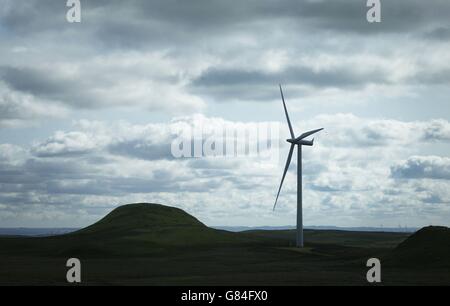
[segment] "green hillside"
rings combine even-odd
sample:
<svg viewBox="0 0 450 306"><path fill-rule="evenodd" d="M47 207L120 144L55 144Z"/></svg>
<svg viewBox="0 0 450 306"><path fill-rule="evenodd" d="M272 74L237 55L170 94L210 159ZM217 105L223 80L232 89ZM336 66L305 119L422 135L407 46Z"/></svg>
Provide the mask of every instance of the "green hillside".
<svg viewBox="0 0 450 306"><path fill-rule="evenodd" d="M75 256L90 257L121 256L144 256L181 247L223 246L230 245L268 243L271 239L213 229L208 227L192 216L180 209L157 204L139 203L121 206L115 209L99 221L90 226L76 232L59 236L40 238L0 238L0 243L3 247L0 253L23 253L24 250L30 254L50 256Z"/></svg>
<svg viewBox="0 0 450 306"><path fill-rule="evenodd" d="M450 228L439 226L429 226L421 229L409 237L403 242L397 246L387 258L389 263L397 265L410 266L420 266L424 267L431 266L446 266L450 267Z"/></svg>
<svg viewBox="0 0 450 306"><path fill-rule="evenodd" d="M99 234L132 235L147 231L158 230L169 227L172 229L180 228L206 228L206 226L192 216L180 209L172 207L165 206L158 204L139 203L137 204L130 204L121 206L115 209L98 222L77 232L77 234Z"/></svg>
<svg viewBox="0 0 450 306"><path fill-rule="evenodd" d="M440 227L425 228L408 238L409 234L401 233L378 233L314 230L305 231L305 249L294 248L295 231L257 231L233 233L209 228L194 217L180 209L156 204L139 203L119 207L91 226L70 234L50 237L0 237L0 284L66 284L66 259L74 257L81 259L83 267L83 284L193 285L357 285L366 284L366 259L374 257L383 259L383 284L450 284L449 264L449 229ZM424 263L431 265L424 269Z"/></svg>
<svg viewBox="0 0 450 306"><path fill-rule="evenodd" d="M206 245L211 245L230 244L248 242L256 242L260 240L250 236L209 228L191 215L180 209L159 204L140 203L136 204L131 204L118 207L98 222L84 229L68 235L73 238L87 238L91 239L95 238L109 241L113 243L125 241L135 244L144 244L145 247L160 247Z"/></svg>

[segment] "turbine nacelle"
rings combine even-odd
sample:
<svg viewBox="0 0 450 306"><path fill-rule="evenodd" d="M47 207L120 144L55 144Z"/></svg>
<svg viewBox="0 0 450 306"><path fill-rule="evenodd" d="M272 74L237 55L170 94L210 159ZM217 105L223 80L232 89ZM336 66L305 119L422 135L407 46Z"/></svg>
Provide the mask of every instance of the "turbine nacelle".
<svg viewBox="0 0 450 306"><path fill-rule="evenodd" d="M297 142L301 145L309 146L313 146L314 142L314 138L310 141L306 140L301 140Z"/></svg>
<svg viewBox="0 0 450 306"><path fill-rule="evenodd" d="M295 139L287 139L286 141L294 145L298 145L313 146L314 142L314 137L311 141L300 139L299 140Z"/></svg>
<svg viewBox="0 0 450 306"><path fill-rule="evenodd" d="M297 138L287 139L286 141L292 144L296 145L300 145L313 146L314 141L314 137L311 141L305 140L303 139L323 130L323 128L321 128L319 129L313 130L306 132L302 134L298 137Z"/></svg>

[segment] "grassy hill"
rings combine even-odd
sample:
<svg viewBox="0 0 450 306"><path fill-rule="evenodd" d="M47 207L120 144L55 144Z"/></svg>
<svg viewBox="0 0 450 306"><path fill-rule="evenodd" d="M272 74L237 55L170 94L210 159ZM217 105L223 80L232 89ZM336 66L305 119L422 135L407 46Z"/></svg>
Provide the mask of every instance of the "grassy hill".
<svg viewBox="0 0 450 306"><path fill-rule="evenodd" d="M367 284L365 276L367 271L366 262L370 257L387 258L391 252L403 255L419 254L437 262L437 266L427 270L410 268L404 269L399 265L383 266L383 284L450 284L450 274L439 266L444 255L448 253L445 247L437 252L434 246L448 241L448 229L427 229L402 242L410 235L403 233L379 233L315 230L305 231L305 249L292 248L295 238L295 231L258 231L234 233L207 227L194 217L177 208L154 204L139 203L121 206L115 209L99 221L88 227L73 233L50 237L0 237L0 284L66 284L66 260L74 256L81 260L83 268L83 284L194 285L355 285ZM427 249L429 243L431 252L421 253L423 248Z"/></svg>
<svg viewBox="0 0 450 306"><path fill-rule="evenodd" d="M421 229L409 237L397 246L387 258L388 262L392 265L429 267L432 266L445 266L450 267L450 229L446 227L436 226L429 226Z"/></svg>
<svg viewBox="0 0 450 306"><path fill-rule="evenodd" d="M6 237L0 238L1 249L0 254L5 253L12 254L25 252L36 255L97 257L113 256L145 256L175 248L186 247L198 247L249 244L260 244L275 240L271 239L213 229L208 227L192 216L180 209L156 204L139 203L121 206L115 209L99 221L90 226L75 232L59 236L34 238L27 237L19 238Z"/></svg>
<svg viewBox="0 0 450 306"><path fill-rule="evenodd" d="M374 248L392 248L396 246L410 235L409 233L377 232L366 232L335 230L316 230L306 229L304 232L306 246L316 246L332 244L349 247ZM294 244L296 237L296 230L251 230L244 233L271 238L286 242L286 244Z"/></svg>
<svg viewBox="0 0 450 306"><path fill-rule="evenodd" d="M130 204L121 206L115 209L98 222L79 231L77 233L101 234L102 233L120 235L126 235L139 233L141 231L151 231L169 227L172 229L181 228L207 228L204 224L191 215L180 209L158 204L139 203L135 204Z"/></svg>
<svg viewBox="0 0 450 306"><path fill-rule="evenodd" d="M115 209L101 220L90 226L65 236L75 238L93 238L104 239L111 242L124 241L143 244L147 247L153 246L158 247L172 247L231 244L250 243L267 242L268 239L262 239L248 235L242 235L235 233L209 228L193 216L178 208L166 206L158 204L140 203L121 206Z"/></svg>

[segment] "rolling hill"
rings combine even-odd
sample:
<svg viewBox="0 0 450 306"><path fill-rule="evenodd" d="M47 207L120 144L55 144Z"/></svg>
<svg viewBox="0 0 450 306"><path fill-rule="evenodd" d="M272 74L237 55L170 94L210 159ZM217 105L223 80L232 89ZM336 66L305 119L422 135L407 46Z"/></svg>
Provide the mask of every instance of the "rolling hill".
<svg viewBox="0 0 450 306"><path fill-rule="evenodd" d="M409 237L395 248L387 257L388 263L400 266L419 266L423 267L438 266L446 266L450 267L450 228L439 226L429 226L421 229Z"/></svg>
<svg viewBox="0 0 450 306"><path fill-rule="evenodd" d="M72 233L49 237L0 237L0 284L66 284L66 260L76 256L83 264L83 284L207 285L321 285L366 284L366 260L372 257L382 258L389 257L393 265L388 267L383 264L383 279L385 284L450 284L450 275L441 266L448 251L448 228L427 228L408 238L409 234L401 233L376 233L321 230L309 230L305 232L306 248L300 249L291 247L295 239L295 230L231 232L209 228L194 217L180 209L156 204L139 203L120 206L92 225ZM402 264L395 264L395 260L401 260L405 256L416 262L426 257L437 264L430 269L402 268Z"/></svg>
<svg viewBox="0 0 450 306"><path fill-rule="evenodd" d="M163 228L170 228L174 230L185 228L193 228L204 229L207 227L191 215L178 208L166 206L158 204L141 203L131 204L121 206L115 209L99 221L90 226L78 231L77 234L100 234L131 235L138 234L143 231L157 231Z"/></svg>
<svg viewBox="0 0 450 306"><path fill-rule="evenodd" d="M260 239L256 237L211 228L206 226L193 216L178 208L166 206L158 204L144 203L122 205L115 209L99 221L90 226L65 236L70 237L77 237L105 239L114 241L121 240L125 240L144 243L148 245L171 247L172 246L184 246L234 244L257 242L267 242L267 239Z"/></svg>
<svg viewBox="0 0 450 306"><path fill-rule="evenodd" d="M214 229L208 227L192 216L180 209L158 204L139 203L119 206L99 221L83 229L67 234L50 237L24 237L20 238L6 237L0 239L0 243L3 247L0 253L5 252L10 253L16 250L26 250L29 254L60 256L104 257L109 256L145 256L175 248L197 247L269 243L272 239Z"/></svg>
<svg viewBox="0 0 450 306"><path fill-rule="evenodd" d="M180 209L158 204L139 203L135 204L130 204L118 207L98 222L86 228L65 236L72 239L89 240L102 240L107 242L114 247L113 253L121 253L120 245L127 244L127 255L135 253L139 255L146 251L174 247L203 246L213 245L215 246L235 244L250 243L267 242L267 239L262 239L256 237L209 228L191 215ZM136 252L129 248L129 246L134 246Z"/></svg>

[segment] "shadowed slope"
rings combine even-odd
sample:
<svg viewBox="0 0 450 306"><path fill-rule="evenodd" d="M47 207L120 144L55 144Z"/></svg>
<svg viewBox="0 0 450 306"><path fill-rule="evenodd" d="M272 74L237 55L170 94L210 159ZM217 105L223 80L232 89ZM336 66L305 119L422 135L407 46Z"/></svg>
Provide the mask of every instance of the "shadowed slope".
<svg viewBox="0 0 450 306"><path fill-rule="evenodd" d="M218 246L225 244L236 244L263 240L250 236L209 228L194 217L182 210L177 208L156 204L139 203L126 205L117 208L95 224L67 236L72 238L92 241L99 240L106 242L113 246L115 250L122 252L119 246L123 245L127 249L127 253L133 252L133 248L137 249L135 253L157 249L162 247L197 246L205 245Z"/></svg>
<svg viewBox="0 0 450 306"><path fill-rule="evenodd" d="M450 284L448 268L439 265L426 269L417 264L403 268L399 265L385 265L384 256L398 254L397 262L404 263L403 255L421 254L429 242L432 252L425 255L430 263L435 258L445 261L448 244L448 228L429 228L418 232L414 239L408 239L393 252L394 246L405 239L408 234L392 233L371 233L324 231L308 231L308 244L305 250L289 247L295 240L295 231L259 231L251 233L233 233L211 229L180 209L154 204L132 204L117 208L98 222L80 231L62 236L29 238L0 237L0 284L66 284L67 258L78 257L83 263L83 284L197 285L322 285L367 284L365 276L367 272L365 264L369 257L383 258L383 284ZM435 244L442 246L436 254Z"/></svg>
<svg viewBox="0 0 450 306"><path fill-rule="evenodd" d="M156 204L139 203L121 206L115 209L98 222L81 230L65 235L41 238L0 238L0 243L3 247L3 253L10 254L17 254L19 250L25 250L31 254L50 256L106 257L111 256L144 256L160 252L174 250L186 250L191 247L217 247L234 245L270 243L271 239L213 229L208 227L192 216L180 209Z"/></svg>
<svg viewBox="0 0 450 306"><path fill-rule="evenodd" d="M113 234L119 236L140 234L151 231L157 231L169 228L174 231L188 228L203 229L208 229L205 225L192 216L180 209L173 207L165 206L158 204L139 203L137 204L130 204L121 206L115 209L99 221L94 224L76 232L73 234L92 234L109 235Z"/></svg>
<svg viewBox="0 0 450 306"><path fill-rule="evenodd" d="M430 226L423 228L412 235L396 247L387 259L389 263L398 265L409 266L446 266L450 267L450 228L439 226Z"/></svg>

